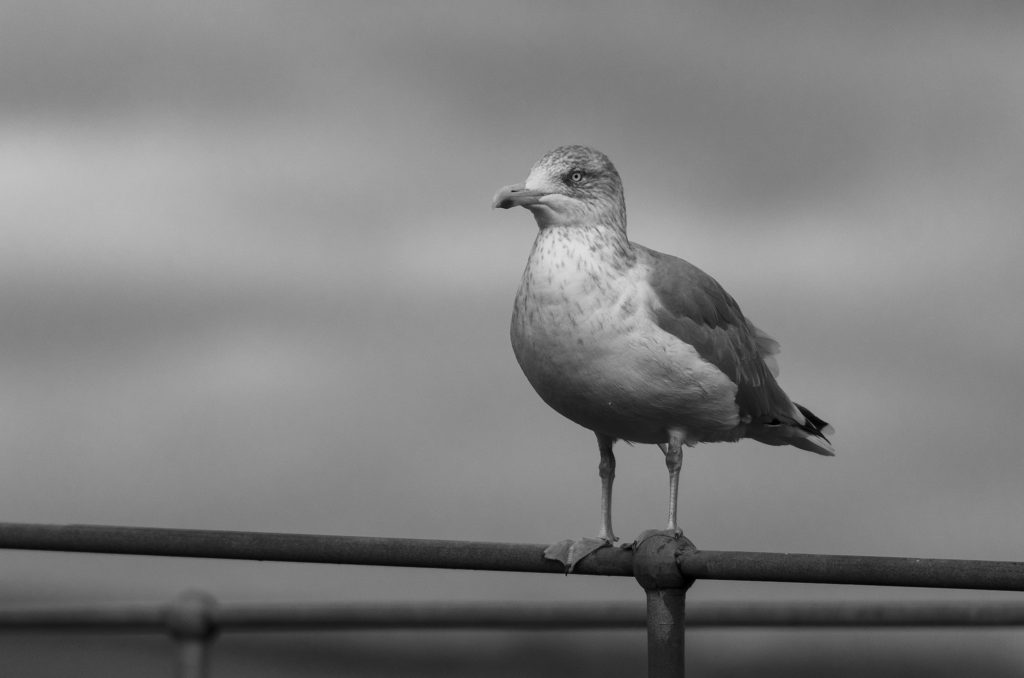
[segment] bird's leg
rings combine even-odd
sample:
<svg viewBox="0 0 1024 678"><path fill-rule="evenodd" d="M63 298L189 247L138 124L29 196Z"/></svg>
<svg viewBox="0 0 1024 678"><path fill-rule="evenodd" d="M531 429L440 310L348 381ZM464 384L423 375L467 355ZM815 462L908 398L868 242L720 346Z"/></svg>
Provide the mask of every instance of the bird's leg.
<svg viewBox="0 0 1024 678"><path fill-rule="evenodd" d="M685 440L685 432L680 429L670 429L669 434L669 440L667 444L658 444L665 455L666 465L669 471L669 498L667 530L671 530L678 535L682 533L678 526L677 521L678 490L680 470L682 462L682 447Z"/></svg>
<svg viewBox="0 0 1024 678"><path fill-rule="evenodd" d="M612 531L611 512L612 488L615 475L616 460L613 454L613 447L614 439L602 434L597 434L600 453L599 474L601 481L601 500L602 522L598 538L610 543L616 542L617 538Z"/></svg>
<svg viewBox="0 0 1024 678"><path fill-rule="evenodd" d="M587 537L576 540L566 539L547 547L544 552L545 558L558 561L565 565L567 574L573 571L577 563L595 551L609 546L618 539L613 533L611 523L611 497L616 462L613 453L614 438L598 433L597 437L601 457L599 467L602 490L601 506L602 514L602 524L597 537Z"/></svg>

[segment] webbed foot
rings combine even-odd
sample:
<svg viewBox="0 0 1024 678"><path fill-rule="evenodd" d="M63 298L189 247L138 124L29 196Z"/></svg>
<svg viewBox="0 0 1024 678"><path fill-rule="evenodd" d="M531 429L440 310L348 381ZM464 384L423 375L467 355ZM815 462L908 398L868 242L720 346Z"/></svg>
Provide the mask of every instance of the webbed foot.
<svg viewBox="0 0 1024 678"><path fill-rule="evenodd" d="M577 563L598 549L611 546L611 541L598 537L587 537L578 540L566 539L551 545L544 552L544 557L549 560L558 561L566 567L566 574L571 574Z"/></svg>

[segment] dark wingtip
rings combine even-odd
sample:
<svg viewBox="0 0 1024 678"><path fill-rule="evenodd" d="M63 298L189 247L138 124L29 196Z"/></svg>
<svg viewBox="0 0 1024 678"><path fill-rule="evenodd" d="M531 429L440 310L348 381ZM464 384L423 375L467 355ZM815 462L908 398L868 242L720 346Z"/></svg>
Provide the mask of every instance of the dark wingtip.
<svg viewBox="0 0 1024 678"><path fill-rule="evenodd" d="M834 428L827 422L817 416L812 411L799 404L793 403L804 416L806 420L806 424L805 429L823 438L828 434L834 433Z"/></svg>
<svg viewBox="0 0 1024 678"><path fill-rule="evenodd" d="M815 442L813 438L807 438L801 441L805 445L795 442L791 444L827 456L835 456L835 451L827 435L834 434L834 428L828 423L801 405L794 403L805 419L805 423L800 429L823 441L823 445Z"/></svg>

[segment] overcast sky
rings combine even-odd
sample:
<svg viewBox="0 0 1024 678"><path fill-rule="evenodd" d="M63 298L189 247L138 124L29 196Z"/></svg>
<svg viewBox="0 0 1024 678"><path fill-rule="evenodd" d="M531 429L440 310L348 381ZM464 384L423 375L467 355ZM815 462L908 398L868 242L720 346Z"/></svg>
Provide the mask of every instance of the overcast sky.
<svg viewBox="0 0 1024 678"><path fill-rule="evenodd" d="M546 408L522 377L507 341L511 305L536 227L527 212L488 209L497 188L523 179L538 156L560 143L586 143L609 153L625 180L631 238L700 265L726 286L751 318L781 342L781 385L836 428L834 460L748 442L697 447L685 455L680 502L680 525L703 548L1024 560L1024 467L1017 424L1024 401L1024 272L1024 47L1021 6L1008 3L634 2L627 11L589 3L198 3L3 3L0 17L0 512L7 521L68 522L533 542L595 534L598 524L597 450L592 435ZM317 599L328 584L339 598L635 597L635 583L443 573L189 562L5 553L5 596L155 597L198 585L225 597ZM656 447L620 445L614 524L624 539L663 522L667 478Z"/></svg>

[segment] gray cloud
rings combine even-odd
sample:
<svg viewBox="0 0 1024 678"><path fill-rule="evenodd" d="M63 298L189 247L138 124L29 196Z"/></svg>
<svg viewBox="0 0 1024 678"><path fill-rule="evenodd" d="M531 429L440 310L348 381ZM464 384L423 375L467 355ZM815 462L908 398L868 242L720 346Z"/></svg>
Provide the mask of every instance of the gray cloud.
<svg viewBox="0 0 1024 678"><path fill-rule="evenodd" d="M487 202L497 187L521 179L540 152L562 142L586 142L608 151L624 175L634 238L693 260L723 281L753 318L782 341L782 385L837 426L838 458L827 461L746 444L698 448L686 457L681 514L685 528L705 547L1019 558L1019 458L1012 427L1021 399L1021 172L1019 10L1006 4L692 3L686 6L552 8L538 3L481 5L212 3L164 6L112 3L7 6L0 22L0 218L6 234L0 252L0 422L5 433L0 509L10 520L123 522L156 525L537 541L578 535L595 527L597 488L593 438L546 409L520 375L506 343L511 300L535 228L526 212L491 213ZM139 564L103 559L76 567L83 591L152 593L201 583L228 595L317 598L337 572L307 571L297 579L276 568L218 569L218 564ZM381 595L418 596L636 597L631 585L500 580L412 572ZM616 517L625 535L661 520L665 474L656 449L622 447ZM65 576L59 563L25 559L9 575L20 582ZM345 595L381 589L374 573L346 571Z"/></svg>

